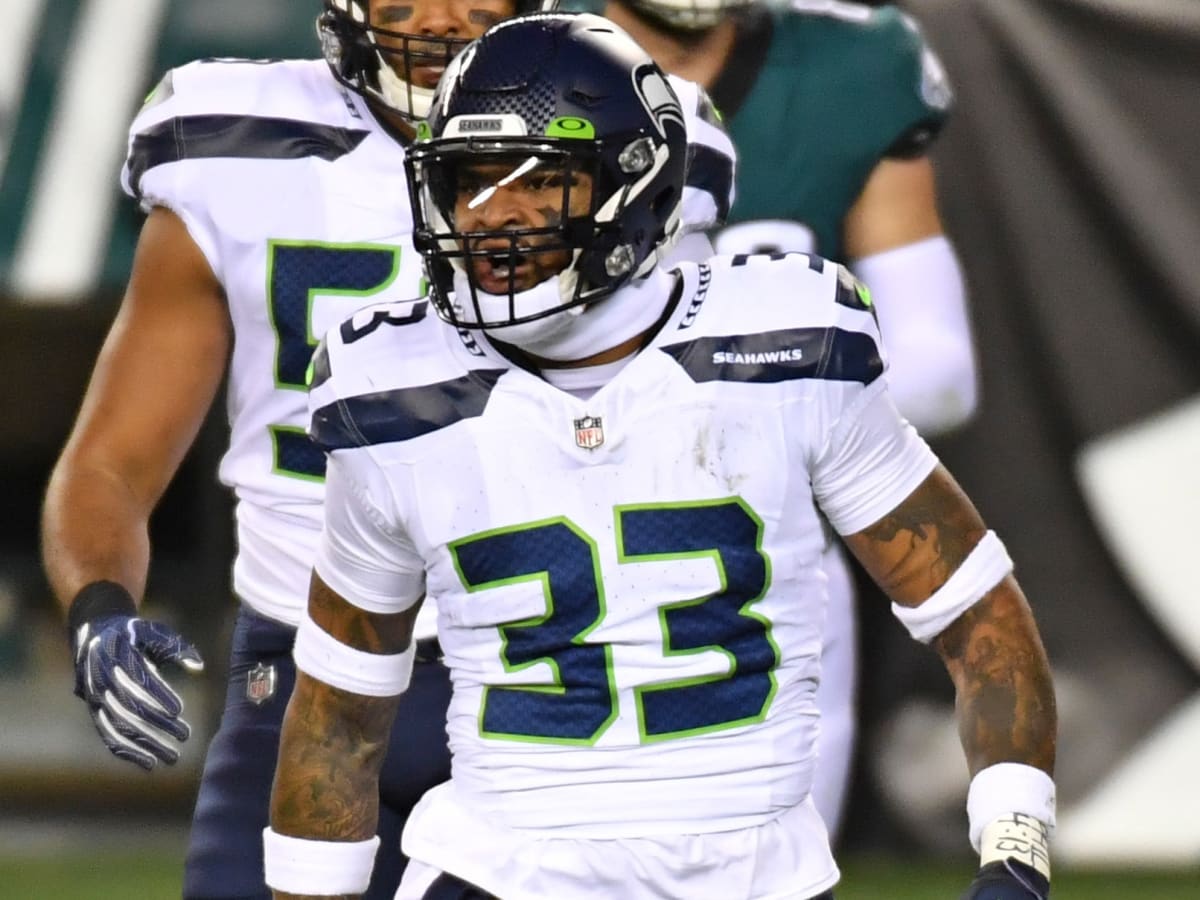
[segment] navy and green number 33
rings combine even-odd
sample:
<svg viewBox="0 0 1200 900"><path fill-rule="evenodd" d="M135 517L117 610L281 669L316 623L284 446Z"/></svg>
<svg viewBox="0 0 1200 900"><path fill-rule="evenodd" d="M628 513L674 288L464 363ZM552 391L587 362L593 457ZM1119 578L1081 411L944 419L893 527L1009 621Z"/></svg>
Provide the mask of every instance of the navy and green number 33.
<svg viewBox="0 0 1200 900"><path fill-rule="evenodd" d="M722 673L639 686L634 693L643 744L731 728L762 720L776 692L775 670L780 657L767 620L751 609L770 583L770 563L761 546L762 522L740 498L692 503L625 506L614 509L619 564L709 558L718 570L720 589L713 593L664 605L657 610L665 657L715 651L727 657L729 667ZM587 640L605 619L606 601L597 544L566 518L557 518L481 533L451 544L451 551L463 584L472 594L523 581L540 581L548 605L545 616L500 625L502 664L509 673L547 662L553 673L553 685L485 687L479 717L480 734L491 738L586 745L595 742L617 717L617 691L610 645Z"/></svg>

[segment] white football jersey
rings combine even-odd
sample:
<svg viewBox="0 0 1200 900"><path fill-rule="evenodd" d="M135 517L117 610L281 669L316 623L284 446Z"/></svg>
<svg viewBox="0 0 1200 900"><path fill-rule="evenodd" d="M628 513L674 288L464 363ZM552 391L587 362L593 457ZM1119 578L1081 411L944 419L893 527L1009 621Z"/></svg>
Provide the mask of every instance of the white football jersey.
<svg viewBox="0 0 1200 900"><path fill-rule="evenodd" d="M815 256L732 256L680 267L683 296L655 339L594 395L582 400L511 364L482 338L445 326L424 302L367 309L329 334L314 360L311 434L331 453L326 533L317 554L316 570L332 588L363 608L388 613L408 608L425 593L437 602L439 635L455 686L449 716L455 794L469 811L506 827L568 837L615 838L728 831L759 826L802 804L810 792L817 728L815 704L826 597L821 510L841 534L860 530L894 509L929 473L937 460L888 399L875 316L847 270Z"/></svg>
<svg viewBox="0 0 1200 900"><path fill-rule="evenodd" d="M306 601L309 576L321 523L325 459L306 437L306 371L317 340L329 328L367 304L416 298L425 293L421 259L411 245L412 220L401 145L381 129L361 98L338 85L324 61L207 60L168 71L132 124L121 184L146 210L159 204L178 213L224 287L235 334L226 398L232 439L220 467L220 479L236 491L239 552L234 565L234 590L256 611L295 625ZM676 81L701 148L685 202L685 221L692 227L706 227L728 208L732 189L732 147L726 135L698 116L705 107L693 85ZM728 196L713 198L707 191L723 185Z"/></svg>

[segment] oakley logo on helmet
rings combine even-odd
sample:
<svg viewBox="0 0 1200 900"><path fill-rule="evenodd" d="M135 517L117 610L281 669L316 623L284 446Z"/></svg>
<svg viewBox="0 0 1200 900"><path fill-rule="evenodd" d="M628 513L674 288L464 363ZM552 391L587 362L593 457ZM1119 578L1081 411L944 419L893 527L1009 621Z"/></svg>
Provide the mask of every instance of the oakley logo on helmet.
<svg viewBox="0 0 1200 900"><path fill-rule="evenodd" d="M582 139L590 140L595 138L596 133L593 124L585 119L573 116L562 116L551 120L546 127L546 136L551 137Z"/></svg>

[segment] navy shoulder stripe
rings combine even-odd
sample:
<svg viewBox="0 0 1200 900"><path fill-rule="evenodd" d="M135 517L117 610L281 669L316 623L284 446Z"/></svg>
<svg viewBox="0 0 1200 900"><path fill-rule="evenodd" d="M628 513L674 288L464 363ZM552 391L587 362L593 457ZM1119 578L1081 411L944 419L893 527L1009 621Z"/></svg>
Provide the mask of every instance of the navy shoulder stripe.
<svg viewBox="0 0 1200 900"><path fill-rule="evenodd" d="M883 365L875 340L868 334L831 327L815 327L776 331L759 334L700 338L689 342L663 347L696 382L718 381L752 383L774 383L791 380L816 379L859 382L865 385L872 383L882 372Z"/></svg>
<svg viewBox="0 0 1200 900"><path fill-rule="evenodd" d="M370 134L368 130L343 128L283 118L228 115L201 115L171 118L135 135L129 163L131 185L138 187L145 172L156 166L185 159L226 157L252 159L299 159L314 156L329 162L353 151Z"/></svg>
<svg viewBox="0 0 1200 900"><path fill-rule="evenodd" d="M733 161L730 156L706 144L693 143L689 145L689 158L686 176L686 185L703 190L712 195L717 205L719 222L723 223L727 219L730 209L729 201L733 182Z"/></svg>
<svg viewBox="0 0 1200 900"><path fill-rule="evenodd" d="M474 370L470 375L436 384L364 394L336 401L316 410L311 418L310 438L325 451L409 440L433 432L462 420L481 415L498 380L507 370Z"/></svg>

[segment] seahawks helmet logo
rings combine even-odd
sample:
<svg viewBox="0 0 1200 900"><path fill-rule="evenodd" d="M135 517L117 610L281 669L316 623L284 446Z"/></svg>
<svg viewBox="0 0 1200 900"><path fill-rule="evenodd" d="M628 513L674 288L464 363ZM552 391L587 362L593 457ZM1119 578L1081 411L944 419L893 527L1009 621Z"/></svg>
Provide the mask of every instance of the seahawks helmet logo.
<svg viewBox="0 0 1200 900"><path fill-rule="evenodd" d="M654 121L660 136L665 137L666 133L665 125L666 121L673 121L681 128L685 128L683 114L679 102L659 69L652 64L643 64L635 69L633 74L635 89L649 115Z"/></svg>

